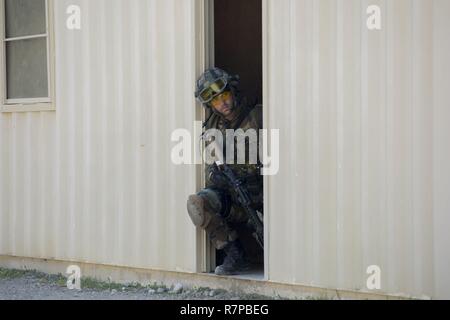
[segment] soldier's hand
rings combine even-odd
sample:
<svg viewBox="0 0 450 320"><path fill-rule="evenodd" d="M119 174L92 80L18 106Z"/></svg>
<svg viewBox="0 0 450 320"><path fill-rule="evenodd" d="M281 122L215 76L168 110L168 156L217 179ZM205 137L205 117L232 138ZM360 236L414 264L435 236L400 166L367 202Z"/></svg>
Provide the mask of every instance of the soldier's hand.
<svg viewBox="0 0 450 320"><path fill-rule="evenodd" d="M211 183L218 187L223 188L227 187L228 185L228 181L226 177L214 166L211 166L208 171L207 176L207 180Z"/></svg>

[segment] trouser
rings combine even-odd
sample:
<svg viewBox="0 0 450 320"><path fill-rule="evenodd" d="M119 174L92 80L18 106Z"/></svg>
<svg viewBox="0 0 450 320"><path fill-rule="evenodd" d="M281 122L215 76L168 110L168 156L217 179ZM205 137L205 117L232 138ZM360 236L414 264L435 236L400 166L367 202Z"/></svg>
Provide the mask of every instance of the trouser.
<svg viewBox="0 0 450 320"><path fill-rule="evenodd" d="M227 244L238 239L238 234L235 228L238 224L247 224L249 220L249 217L246 211L238 205L236 200L232 194L226 190L210 187L203 190L196 194L206 200L204 210L204 218L198 227L199 227L205 230L216 249L220 250L227 246ZM256 186L255 188L249 189L254 203L254 207L262 212L262 187Z"/></svg>

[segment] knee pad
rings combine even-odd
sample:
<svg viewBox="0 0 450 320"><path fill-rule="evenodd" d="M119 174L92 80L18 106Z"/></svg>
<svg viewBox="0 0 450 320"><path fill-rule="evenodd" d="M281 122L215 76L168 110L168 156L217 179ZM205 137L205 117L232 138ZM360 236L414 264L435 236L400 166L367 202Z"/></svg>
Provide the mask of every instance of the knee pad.
<svg viewBox="0 0 450 320"><path fill-rule="evenodd" d="M195 226L203 228L206 228L209 223L214 216L218 215L221 217L225 218L229 215L231 207L231 200L229 195L222 191L208 188L203 190L197 194L190 196L187 202L187 209L190 217Z"/></svg>
<svg viewBox="0 0 450 320"><path fill-rule="evenodd" d="M207 210L206 205L206 199L198 195L192 195L188 198L187 205L187 210L190 217L194 225L201 228L206 228L209 223L211 219L211 214Z"/></svg>

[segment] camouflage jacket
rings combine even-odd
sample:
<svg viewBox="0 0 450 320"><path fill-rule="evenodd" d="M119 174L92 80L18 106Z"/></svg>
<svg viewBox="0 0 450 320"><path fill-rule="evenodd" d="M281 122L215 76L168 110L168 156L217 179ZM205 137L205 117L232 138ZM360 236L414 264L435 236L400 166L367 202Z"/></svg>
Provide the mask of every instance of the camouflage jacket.
<svg viewBox="0 0 450 320"><path fill-rule="evenodd" d="M238 108L238 113L236 117L233 121L228 121L219 115L214 114L206 124L206 130L211 129L217 129L221 131L224 139L224 155L226 155L226 129L232 129L236 130L241 129L245 132L249 129L254 129L258 137L258 143L259 141L259 130L263 127L262 105L256 105L250 108L244 99L242 104ZM260 163L259 154L259 143L256 144L257 152L257 164L250 164L249 153L250 148L248 139L245 140L245 164L230 164L229 165L237 177L245 180L249 188L253 189L262 187L262 177L258 168ZM206 178L206 186L210 187L216 184L210 179L211 173L214 169L214 165L207 165L205 170ZM235 163L237 162L237 144L235 138L234 145L234 149Z"/></svg>

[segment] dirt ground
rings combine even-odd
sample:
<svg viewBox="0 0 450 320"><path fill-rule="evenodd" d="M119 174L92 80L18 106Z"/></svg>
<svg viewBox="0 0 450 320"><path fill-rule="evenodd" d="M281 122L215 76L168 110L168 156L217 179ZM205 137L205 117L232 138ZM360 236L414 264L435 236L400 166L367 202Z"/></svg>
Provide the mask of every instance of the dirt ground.
<svg viewBox="0 0 450 320"><path fill-rule="evenodd" d="M273 299L273 297L267 297L255 295L243 295L235 294L222 290L214 290L207 288L183 288L180 283L177 287L168 288L160 285L144 287L137 284L133 284L125 286L120 284L102 282L92 279L83 279L81 285L81 290L68 290L66 283L66 278L62 276L49 275L33 271L10 270L0 269L0 300L246 300Z"/></svg>

